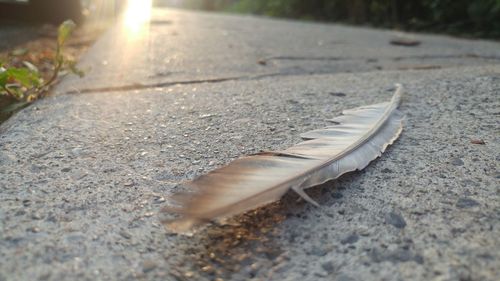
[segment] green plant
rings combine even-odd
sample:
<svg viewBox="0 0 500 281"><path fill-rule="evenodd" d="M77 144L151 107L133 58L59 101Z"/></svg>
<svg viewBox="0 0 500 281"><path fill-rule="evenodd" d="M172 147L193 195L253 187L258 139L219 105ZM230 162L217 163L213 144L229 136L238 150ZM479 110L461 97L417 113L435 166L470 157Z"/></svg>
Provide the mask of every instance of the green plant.
<svg viewBox="0 0 500 281"><path fill-rule="evenodd" d="M82 71L76 68L75 62L66 58L63 53L63 47L65 43L70 36L75 27L74 21L68 20L59 25L58 32L57 41L53 65L53 71L50 77L46 81L41 75L36 66L26 61L23 62L24 67L18 67L10 66L6 63L0 62L0 113L9 114L20 108L21 108L38 99L45 96L50 88L55 82L63 69L67 69L68 71L80 76L85 75Z"/></svg>

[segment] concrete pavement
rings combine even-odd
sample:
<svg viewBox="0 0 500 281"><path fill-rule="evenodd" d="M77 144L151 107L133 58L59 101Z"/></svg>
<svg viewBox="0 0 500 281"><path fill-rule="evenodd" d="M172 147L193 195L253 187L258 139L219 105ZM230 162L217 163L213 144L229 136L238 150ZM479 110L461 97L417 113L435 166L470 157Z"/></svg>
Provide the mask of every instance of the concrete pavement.
<svg viewBox="0 0 500 281"><path fill-rule="evenodd" d="M423 44L410 48L388 44L395 32L334 25L305 23L249 17L156 9L149 27L134 37L122 24L111 28L81 61L82 68L92 67L86 79L67 78L55 89L56 94L21 111L0 126L0 280L217 280L392 280L494 280L500 275L499 127L500 43L426 35L412 35ZM320 209L297 200L291 193L280 202L239 217L240 225L206 227L191 238L166 232L159 222L158 211L183 182L243 155L267 149L282 149L299 141L299 133L324 126L344 109L389 99L394 83L402 83L408 91L401 108L408 118L401 138L380 158L365 169L311 190L311 196L322 204Z"/></svg>

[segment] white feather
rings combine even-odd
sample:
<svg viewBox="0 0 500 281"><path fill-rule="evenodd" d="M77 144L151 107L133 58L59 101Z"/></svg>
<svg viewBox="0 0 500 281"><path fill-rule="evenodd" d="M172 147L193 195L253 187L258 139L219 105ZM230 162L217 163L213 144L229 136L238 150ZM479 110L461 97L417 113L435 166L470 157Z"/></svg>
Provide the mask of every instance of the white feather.
<svg viewBox="0 0 500 281"><path fill-rule="evenodd" d="M399 84L393 97L389 102L365 106L344 111L342 116L333 119L336 125L308 132L300 135L307 140L283 151L262 153L237 159L226 166L215 170L188 183L196 191L193 193L181 194L176 201L181 205L179 209L165 208L178 214L180 218L165 223L176 231L186 231L194 225L217 218L226 217L236 214L279 200L283 194L292 189L307 201L317 205L304 191L304 189L335 179L348 172L365 168L370 162L380 156L388 146L396 140L402 131L404 115L397 109L401 100L403 89Z"/></svg>

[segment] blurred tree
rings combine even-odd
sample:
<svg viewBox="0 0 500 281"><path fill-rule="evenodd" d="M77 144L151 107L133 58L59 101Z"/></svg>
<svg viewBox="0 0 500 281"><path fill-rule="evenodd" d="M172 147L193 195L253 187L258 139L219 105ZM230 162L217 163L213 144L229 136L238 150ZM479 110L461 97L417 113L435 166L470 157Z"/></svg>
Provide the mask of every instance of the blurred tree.
<svg viewBox="0 0 500 281"><path fill-rule="evenodd" d="M359 24L370 24L378 26L439 32L457 33L500 38L500 0L369 0L184 0L184 5L189 8L212 10L219 10L266 15L270 16L325 21L338 21Z"/></svg>
<svg viewBox="0 0 500 281"><path fill-rule="evenodd" d="M28 3L11 1L4 2L0 2L0 19L10 19L34 22L48 22L56 24L59 24L67 19L71 19L75 22L80 23L83 19L81 0L30 0Z"/></svg>

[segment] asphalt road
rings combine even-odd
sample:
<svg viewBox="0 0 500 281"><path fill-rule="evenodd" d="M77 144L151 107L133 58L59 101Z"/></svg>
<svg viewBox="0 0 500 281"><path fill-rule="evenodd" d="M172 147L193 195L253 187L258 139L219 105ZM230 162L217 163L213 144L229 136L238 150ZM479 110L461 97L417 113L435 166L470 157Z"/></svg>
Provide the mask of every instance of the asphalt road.
<svg viewBox="0 0 500 281"><path fill-rule="evenodd" d="M83 68L91 68L86 79L67 78L57 87L55 95L28 107L0 126L0 276L0 280L391 280L496 280L500 274L499 125L500 43L419 34L412 36L422 42L417 48L389 45L395 33L390 31L259 18L156 9L150 26L137 38L119 24L101 38L80 63ZM182 188L181 183L243 155L263 150L282 149L300 141L299 133L324 126L344 109L389 100L395 83L402 83L407 91L401 109L408 116L402 136L384 155L364 169L310 190L311 196L321 204L320 209L297 199L292 193L279 202L237 218L239 225L210 225L191 237L168 233L159 222L159 210L168 203L169 195Z"/></svg>

